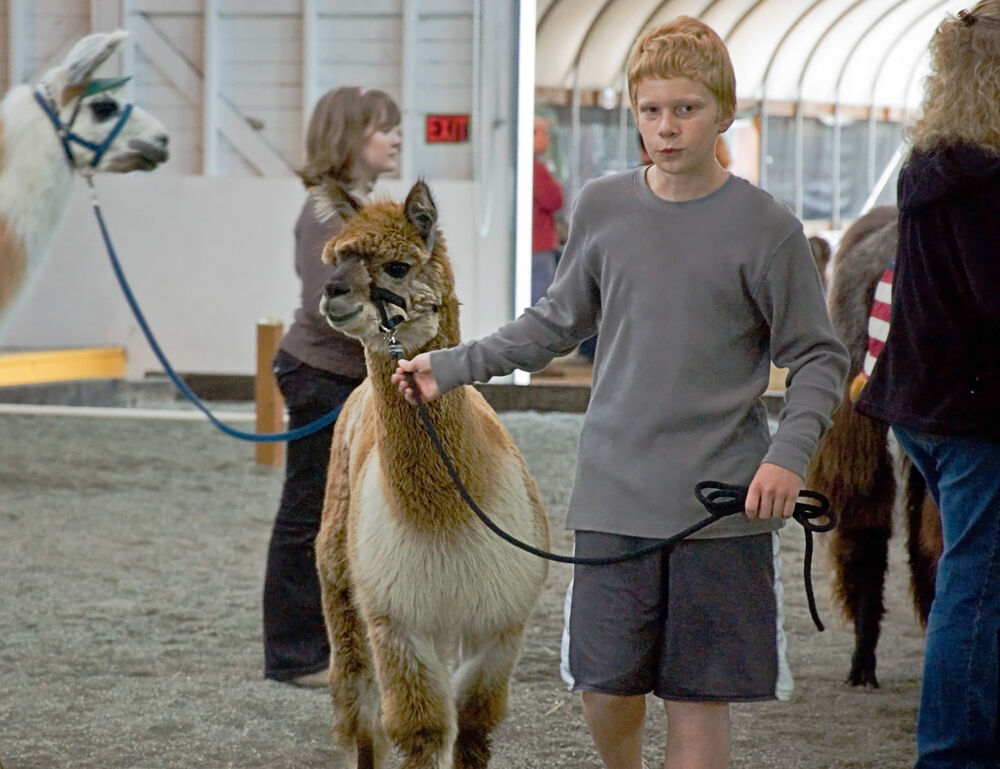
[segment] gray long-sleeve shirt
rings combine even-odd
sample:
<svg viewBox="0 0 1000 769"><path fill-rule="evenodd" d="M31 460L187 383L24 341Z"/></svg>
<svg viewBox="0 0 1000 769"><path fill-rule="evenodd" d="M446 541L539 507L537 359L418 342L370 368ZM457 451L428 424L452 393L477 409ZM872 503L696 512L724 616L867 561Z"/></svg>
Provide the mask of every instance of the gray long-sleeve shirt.
<svg viewBox="0 0 1000 769"><path fill-rule="evenodd" d="M580 437L576 477L568 515L569 528L650 537L669 537L706 516L692 491L700 479L747 485L763 460L802 474L842 395L849 359L830 324L816 267L799 221L766 193L734 175L712 194L690 201L668 202L649 191L642 168L594 180L583 187L576 204L569 238L548 296L490 336L431 354L432 371L442 390L522 369L534 372L599 329L591 398ZM771 360L790 371L777 433L771 439L762 395L768 386ZM701 530L696 537L745 536L777 528L781 523L730 516Z"/></svg>

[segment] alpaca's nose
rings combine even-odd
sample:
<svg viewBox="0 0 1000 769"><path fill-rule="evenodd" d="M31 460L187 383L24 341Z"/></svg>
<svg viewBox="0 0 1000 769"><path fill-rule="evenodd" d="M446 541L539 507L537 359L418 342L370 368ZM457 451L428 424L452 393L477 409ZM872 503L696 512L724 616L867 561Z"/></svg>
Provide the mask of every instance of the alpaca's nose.
<svg viewBox="0 0 1000 769"><path fill-rule="evenodd" d="M340 297L350 293L350 285L346 278L346 273L339 268L326 283L324 289L325 296L329 299Z"/></svg>

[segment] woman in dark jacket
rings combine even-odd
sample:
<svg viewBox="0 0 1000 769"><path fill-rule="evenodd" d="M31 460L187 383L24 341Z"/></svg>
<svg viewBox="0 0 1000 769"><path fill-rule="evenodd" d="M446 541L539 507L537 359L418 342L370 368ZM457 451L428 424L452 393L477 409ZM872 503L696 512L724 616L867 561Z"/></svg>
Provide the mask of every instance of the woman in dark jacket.
<svg viewBox="0 0 1000 769"><path fill-rule="evenodd" d="M346 218L365 201L378 175L397 170L401 137L399 108L389 95L381 91L346 87L330 90L316 103L307 132L305 165L298 173L309 193L295 227L295 268L301 282L301 303L272 363L288 412L290 430L301 427L339 407L367 373L361 344L333 330L318 313L323 288L334 267L321 262L323 245L340 231ZM269 546L263 601L265 678L305 685L325 685L329 660L329 647L320 604L320 593L314 562L314 541L320 525L333 425L288 443L284 486Z"/></svg>
<svg viewBox="0 0 1000 769"><path fill-rule="evenodd" d="M998 711L1000 623L1000 209L1000 0L986 0L939 25L930 45L932 65L921 117L909 131L913 149L901 172L898 185L899 233L888 338L856 406L860 412L890 423L899 443L925 478L941 513L944 542L927 629L922 691L917 730L918 769L996 769L1000 764Z"/></svg>

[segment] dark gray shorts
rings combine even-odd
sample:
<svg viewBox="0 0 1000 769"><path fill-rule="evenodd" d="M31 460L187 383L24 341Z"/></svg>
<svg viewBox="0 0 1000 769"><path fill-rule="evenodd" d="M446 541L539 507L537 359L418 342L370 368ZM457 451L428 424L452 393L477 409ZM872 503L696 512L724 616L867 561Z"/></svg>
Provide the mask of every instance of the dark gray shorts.
<svg viewBox="0 0 1000 769"><path fill-rule="evenodd" d="M572 688L622 696L650 693L667 700L732 702L789 699L792 688L791 672L787 664L777 532L745 537L687 540L672 548L635 560L608 566L576 566L567 596L561 672ZM579 530L576 534L575 555L593 557L637 549L655 540Z"/></svg>

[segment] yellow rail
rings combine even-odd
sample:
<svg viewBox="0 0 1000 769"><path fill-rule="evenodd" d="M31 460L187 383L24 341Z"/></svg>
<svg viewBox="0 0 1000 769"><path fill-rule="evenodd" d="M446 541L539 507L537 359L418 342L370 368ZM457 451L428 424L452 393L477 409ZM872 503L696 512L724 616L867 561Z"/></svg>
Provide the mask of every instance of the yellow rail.
<svg viewBox="0 0 1000 769"><path fill-rule="evenodd" d="M58 350L0 353L0 386L35 384L71 380L101 378L121 378L125 377L126 357L124 347L101 347Z"/></svg>

